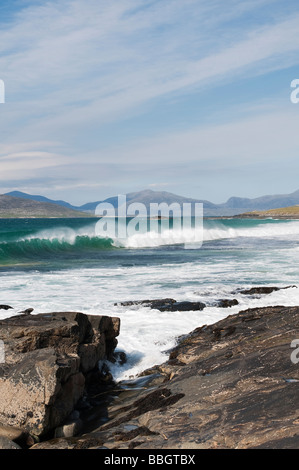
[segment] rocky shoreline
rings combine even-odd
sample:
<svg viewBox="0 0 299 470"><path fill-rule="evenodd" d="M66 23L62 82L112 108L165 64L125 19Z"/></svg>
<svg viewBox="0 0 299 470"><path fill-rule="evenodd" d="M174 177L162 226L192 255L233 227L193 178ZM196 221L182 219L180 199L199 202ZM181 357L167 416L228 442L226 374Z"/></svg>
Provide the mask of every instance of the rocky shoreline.
<svg viewBox="0 0 299 470"><path fill-rule="evenodd" d="M94 387L100 392L113 379L105 367L99 368L99 362L106 360L115 360L114 355L120 324L120 319L102 316L91 316L76 312L60 312L32 315L27 310L25 314L11 317L0 321L0 334L5 353L5 359L0 365L0 437L9 438L22 447L30 447L35 443L53 436L71 436L78 433L83 425L75 408L84 407L84 402L88 402L89 391Z"/></svg>
<svg viewBox="0 0 299 470"><path fill-rule="evenodd" d="M125 355L115 353L120 325L119 318L92 316L74 312L63 312L35 315L25 314L0 321L0 338L5 344L5 363L0 364L0 448L48 449L236 449L259 448L299 448L299 417L297 403L299 380L299 364L294 359L296 351L290 344L299 337L299 307L276 306L243 310L214 324L200 327L180 339L177 345L170 353L168 361L145 371L133 381L115 384L104 361L125 361ZM142 302L154 308L172 311L178 307L174 299L132 301L132 305ZM267 295L277 287L257 287L241 293L245 295Z"/></svg>

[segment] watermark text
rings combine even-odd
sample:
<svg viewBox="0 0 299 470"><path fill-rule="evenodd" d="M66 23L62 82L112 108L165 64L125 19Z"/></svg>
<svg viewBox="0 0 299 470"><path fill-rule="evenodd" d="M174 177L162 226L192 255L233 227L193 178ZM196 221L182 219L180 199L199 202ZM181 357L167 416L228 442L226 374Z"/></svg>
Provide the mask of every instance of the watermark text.
<svg viewBox="0 0 299 470"><path fill-rule="evenodd" d="M295 88L294 89L291 94L290 99L293 104L298 104L299 102L299 79L294 79L291 83L291 88Z"/></svg>
<svg viewBox="0 0 299 470"><path fill-rule="evenodd" d="M290 358L291 358L291 362L294 364L298 364L299 362L299 339L294 339L291 343L291 348L295 348L294 351L292 351Z"/></svg>
<svg viewBox="0 0 299 470"><path fill-rule="evenodd" d="M96 225L96 232L97 236L106 237L121 240L126 240L132 237L143 237L148 236L151 240L156 242L171 241L183 244L196 243L201 245L203 241L203 203L186 203L180 204L175 202L168 204L164 202L158 203L150 203L146 205L138 202L127 204L127 200L125 195L118 195L117 205L105 202L98 205L95 211L95 215L100 218Z"/></svg>

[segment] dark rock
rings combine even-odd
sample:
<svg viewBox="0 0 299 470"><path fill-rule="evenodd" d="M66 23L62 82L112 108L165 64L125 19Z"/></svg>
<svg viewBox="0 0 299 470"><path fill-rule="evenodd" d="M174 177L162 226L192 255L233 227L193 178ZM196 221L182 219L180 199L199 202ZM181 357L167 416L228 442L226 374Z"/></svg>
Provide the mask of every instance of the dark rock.
<svg viewBox="0 0 299 470"><path fill-rule="evenodd" d="M118 305L124 306L143 305L150 308L158 310L162 312L168 311L172 312L179 311L188 311L203 310L206 305L201 302L190 302L186 301L178 302L176 300L169 298L164 299L145 300L137 301L133 301L123 302Z"/></svg>
<svg viewBox="0 0 299 470"><path fill-rule="evenodd" d="M116 337L119 332L119 319L101 316L93 316L75 312L57 312L48 314L32 315L20 315L0 321L0 339L4 342L6 363L0 365L0 422L7 426L17 427L38 436L43 436L63 423L85 391L86 376L94 370L98 372L97 367L98 361L110 358L117 342Z"/></svg>
<svg viewBox="0 0 299 470"><path fill-rule="evenodd" d="M275 286L267 286L253 287L249 289L244 290L240 290L239 293L246 295L265 294L269 294L275 291L291 288L295 288L298 286L292 285L291 286L287 286L282 288Z"/></svg>
<svg viewBox="0 0 299 470"><path fill-rule="evenodd" d="M113 355L113 357L111 361L113 363L118 363L120 365L124 365L127 361L127 356L125 352L123 351L115 351Z"/></svg>
<svg viewBox="0 0 299 470"><path fill-rule="evenodd" d="M293 364L290 357L292 351L291 344L299 330L299 307L287 307L277 306L244 310L238 314L230 316L214 324L198 328L183 338L172 352L170 360L151 369L165 379L161 382L145 384L137 392L111 404L107 411L111 419L88 434L80 437L80 441L68 440L53 443L53 446L75 447L79 445L91 449L92 438L101 442L101 448L120 449L209 449L284 448L299 448L298 428L299 418L297 402L298 398L299 364Z"/></svg>
<svg viewBox="0 0 299 470"><path fill-rule="evenodd" d="M142 305L147 306L151 308L155 308L164 307L176 303L176 300L175 300L171 298L167 298L163 299L145 300L131 301L127 301L116 304L115 305L127 306Z"/></svg>
<svg viewBox="0 0 299 470"><path fill-rule="evenodd" d="M26 310L19 312L22 314L26 315L30 315L34 310L33 308L29 308L25 309Z"/></svg>
<svg viewBox="0 0 299 470"><path fill-rule="evenodd" d="M150 374L160 380L148 380L145 370L137 386L131 391L123 390L118 400L112 400L106 411L109 421L96 427L79 437L55 439L34 445L33 449L190 449L299 448L298 429L299 418L298 405L299 367L291 361L291 344L299 330L299 307L276 306L243 310L212 325L205 325L184 336L172 351L168 362L151 368ZM86 323L85 333L89 331Z"/></svg>
<svg viewBox="0 0 299 470"><path fill-rule="evenodd" d="M174 312L177 311L194 311L203 310L206 306L204 303L200 302L192 302L184 301L182 302L176 302L170 305L162 306L157 309L161 311L161 312L168 311Z"/></svg>
<svg viewBox="0 0 299 470"><path fill-rule="evenodd" d="M0 311L2 309L3 310L7 310L12 309L14 308L8 305L0 305Z"/></svg>
<svg viewBox="0 0 299 470"><path fill-rule="evenodd" d="M239 303L237 299L221 299L220 301L219 299L217 306L221 308L227 308L236 305L240 304Z"/></svg>

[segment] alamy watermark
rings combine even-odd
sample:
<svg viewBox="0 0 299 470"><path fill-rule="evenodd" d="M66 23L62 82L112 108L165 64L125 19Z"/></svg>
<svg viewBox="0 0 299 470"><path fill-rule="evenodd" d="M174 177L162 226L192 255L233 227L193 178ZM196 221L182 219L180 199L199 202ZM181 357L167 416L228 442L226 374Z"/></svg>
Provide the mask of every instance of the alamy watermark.
<svg viewBox="0 0 299 470"><path fill-rule="evenodd" d="M299 362L299 339L294 339L291 343L291 348L295 348L294 351L292 351L290 358L292 363L294 364L298 364Z"/></svg>
<svg viewBox="0 0 299 470"><path fill-rule="evenodd" d="M125 240L131 237L148 235L151 239L162 243L166 240L170 242L183 244L196 243L201 246L203 239L203 203L174 203L168 204L164 202L160 203L151 203L147 205L138 202L127 204L127 200L125 195L118 195L117 206L110 203L100 203L95 210L95 215L100 218L96 225L96 232L97 236L115 238L119 240Z"/></svg>
<svg viewBox="0 0 299 470"><path fill-rule="evenodd" d="M4 81L0 79L0 104L4 104L5 102L5 85Z"/></svg>
<svg viewBox="0 0 299 470"><path fill-rule="evenodd" d="M293 104L298 104L299 102L299 79L294 79L291 83L291 88L295 88L294 89L291 94L290 99Z"/></svg>

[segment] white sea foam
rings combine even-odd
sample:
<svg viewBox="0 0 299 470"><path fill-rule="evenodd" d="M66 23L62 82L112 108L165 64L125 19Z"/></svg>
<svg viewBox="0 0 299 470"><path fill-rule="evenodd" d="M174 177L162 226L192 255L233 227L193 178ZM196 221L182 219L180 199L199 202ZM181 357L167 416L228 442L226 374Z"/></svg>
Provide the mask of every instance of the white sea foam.
<svg viewBox="0 0 299 470"><path fill-rule="evenodd" d="M21 241L44 240L52 241L65 242L73 245L76 241L77 237L85 237L92 238L96 236L94 225L93 225L83 227L74 229L72 228L63 226L50 229L41 230L36 233L22 237L18 240Z"/></svg>
<svg viewBox="0 0 299 470"><path fill-rule="evenodd" d="M226 238L252 237L261 238L267 237L268 238L283 238L298 237L299 233L299 222L295 221L285 221L280 223L274 224L266 223L262 223L256 226L250 227L245 227L237 228L227 227L222 224L218 222L214 227L208 228L204 230L204 240L208 241Z"/></svg>
<svg viewBox="0 0 299 470"><path fill-rule="evenodd" d="M191 228L187 229L164 229L162 233L158 233L154 230L143 233L135 233L125 238L117 238L117 235L110 234L113 241L113 245L117 247L128 248L140 248L155 247L179 244L187 244L191 249L193 244L195 248L201 247L201 241L211 241L223 239L232 239L245 237L254 238L276 238L287 239L298 238L299 234L299 221L285 221L278 223L266 223L260 220L255 226L229 227L219 220L216 221L210 221L204 225L203 230L199 227L195 229ZM42 230L36 233L20 238L20 241L45 240L63 242L74 244L78 237L94 238L98 237L95 224L89 224L91 225L75 229L64 227Z"/></svg>
<svg viewBox="0 0 299 470"><path fill-rule="evenodd" d="M248 227L242 227L236 228L227 226L220 221L210 222L207 226L202 229L168 230L160 234L153 232L149 232L141 234L136 233L125 240L115 240L114 243L117 246L122 246L128 248L137 248L156 247L166 245L183 244L187 244L189 248L196 248L200 247L202 241L212 241L224 239L232 239L249 237L250 238L276 238L287 239L298 238L299 234L299 222L295 221L286 221L275 224L262 222L256 226Z"/></svg>
<svg viewBox="0 0 299 470"><path fill-rule="evenodd" d="M246 308L273 305L299 305L299 289L292 288L278 291L260 298L245 296L239 293L232 293L240 287L263 284L266 278L275 285L282 286L293 284L298 277L298 250L285 250L274 259L266 255L262 259L254 257L251 261L239 260L213 261L204 263L196 262L169 265L108 268L55 271L41 274L37 272L23 273L7 273L2 279L1 291L3 300L15 308L11 311L0 311L2 318L16 314L25 308L34 307L34 313L57 311L81 311L85 313L116 316L121 318L121 331L118 348L128 354L128 363L122 368L114 367L113 372L118 380L126 379L147 368L166 360L166 351L175 344L177 336L186 334L198 326L213 323L226 316ZM172 297L178 300L196 300L205 302L207 306L203 311L193 312L160 312L143 306L125 307L113 305L121 300ZM237 298L240 304L225 310L215 306L215 301L221 298Z"/></svg>
<svg viewBox="0 0 299 470"><path fill-rule="evenodd" d="M283 240L279 247L266 244L262 250L256 250L255 245L246 251L242 246L238 254L231 254L222 248L212 253L203 251L196 257L187 253L182 262L173 261L170 256L166 264L151 263L151 259L138 265L124 266L117 264L110 266L100 262L98 266L40 272L36 271L6 271L1 276L1 302L13 306L13 310L0 310L0 318L5 318L18 313L28 307L34 308L34 313L57 311L79 311L89 314L107 315L121 317L121 331L118 348L128 354L128 363L122 367L113 366L113 372L116 379L121 380L133 376L146 368L162 362L168 357L166 351L174 345L177 337L188 333L195 328L204 324L211 324L226 316L247 308L274 305L299 305L299 289L293 288L278 291L268 295L257 297L244 296L238 292L238 288L267 284L281 287L297 283L299 276L299 246L286 248ZM259 247L259 239L273 238L284 240L298 240L299 222L263 223L257 225L231 228L220 222L208 223L204 231L205 241L229 238L250 237L257 237L256 246ZM177 300L196 300L204 302L207 306L203 311L187 312L160 312L143 306L125 307L113 304L127 300L155 299L155 298L171 297ZM78 236L94 237L94 226L78 230L59 228L41 231L35 235L30 235L27 239L57 240L74 243ZM143 236L132 236L126 242L125 248L156 246L157 240L151 233ZM215 306L217 300L223 298L236 298L240 304L227 309L223 309ZM138 259L137 249L128 260ZM187 237L175 241L181 243L186 243ZM172 244L175 239L169 237L168 243Z"/></svg>

